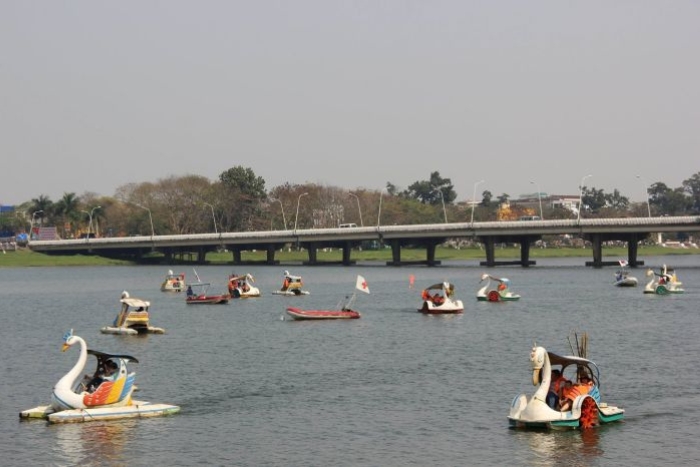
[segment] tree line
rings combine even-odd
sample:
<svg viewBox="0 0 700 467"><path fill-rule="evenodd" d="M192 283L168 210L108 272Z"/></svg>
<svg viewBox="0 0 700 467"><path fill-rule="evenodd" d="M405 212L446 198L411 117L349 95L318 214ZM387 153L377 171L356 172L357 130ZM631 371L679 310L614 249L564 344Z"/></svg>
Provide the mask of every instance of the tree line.
<svg viewBox="0 0 700 467"><path fill-rule="evenodd" d="M113 196L102 196L92 193L77 194L69 191L55 202L44 194L15 207L14 215L0 215L0 231L15 233L28 231L31 226L55 226L61 238L75 238L92 234L103 236L156 235L322 228L336 227L340 224L354 223L359 226L398 225L450 222L484 221L499 220L499 211L507 204L514 216L532 214L532 209L521 206L506 193L496 196L488 190L483 190L479 204L456 201L457 195L450 179L441 177L438 171L432 172L427 180L417 180L404 190L388 181L385 190L348 189L311 183L299 184L286 183L267 190L265 181L250 168L236 166L222 172L215 181L197 175L173 176L153 182L131 183L119 187ZM648 202L632 203L616 189L609 193L594 187L581 187L582 217L640 217L666 215L700 215L700 171L683 182L681 187L672 188L659 181L649 186ZM566 219L576 215L567 209L548 205L545 200L543 204L544 219Z"/></svg>

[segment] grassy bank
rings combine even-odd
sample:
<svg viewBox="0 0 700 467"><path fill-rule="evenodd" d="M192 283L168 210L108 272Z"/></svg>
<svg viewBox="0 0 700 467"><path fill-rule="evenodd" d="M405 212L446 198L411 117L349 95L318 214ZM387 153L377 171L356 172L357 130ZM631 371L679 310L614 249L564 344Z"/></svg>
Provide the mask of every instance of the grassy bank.
<svg viewBox="0 0 700 467"><path fill-rule="evenodd" d="M53 256L33 252L27 248L0 254L0 267L90 266L117 265L132 265L132 262L87 255ZM565 257L579 257L592 258L591 248L531 248L531 259ZM452 249L437 247L435 259L444 261L455 260L485 260L484 249L476 248ZM651 256L700 254L700 249L667 248L659 246L640 246L638 252L639 257ZM392 259L390 249L353 251L350 259L357 261L371 261L386 262ZM276 252L275 259L283 263L300 263L309 259L306 251L285 251ZM426 259L425 249L405 249L401 250L401 261L421 261ZM208 253L206 259L209 264L232 264L233 258L230 252ZM336 249L328 251L319 250L317 256L319 262L338 262L342 260L342 251ZM496 249L496 260L515 259L520 258L520 249L510 247ZM627 257L627 249L623 247L603 248L603 254L609 261ZM242 261L253 261L262 262L267 258L264 251L246 252L242 253ZM159 255L154 255L148 262L159 263Z"/></svg>

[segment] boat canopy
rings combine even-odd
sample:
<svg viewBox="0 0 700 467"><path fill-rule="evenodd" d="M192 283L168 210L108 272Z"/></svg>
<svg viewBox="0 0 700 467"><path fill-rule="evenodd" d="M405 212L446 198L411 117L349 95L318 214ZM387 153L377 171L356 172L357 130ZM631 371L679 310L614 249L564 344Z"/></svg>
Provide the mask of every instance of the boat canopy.
<svg viewBox="0 0 700 467"><path fill-rule="evenodd" d="M598 366L592 361L581 357L573 356L561 356L548 351L548 355L551 365L560 365L563 373L564 369L570 366L574 365L578 367L585 367L596 385L596 386L600 386L599 381L599 374L600 374Z"/></svg>
<svg viewBox="0 0 700 467"><path fill-rule="evenodd" d="M119 301L124 304L125 304L130 307L137 308L147 308L150 306L150 302L141 299L128 297L127 298L123 298Z"/></svg>
<svg viewBox="0 0 700 467"><path fill-rule="evenodd" d="M454 291L454 285L448 282L444 282L440 283L434 284L424 289L425 291L432 290L443 290L446 295L449 296L453 295Z"/></svg>
<svg viewBox="0 0 700 467"><path fill-rule="evenodd" d="M88 349L87 352L89 355L93 355L99 360L105 360L113 358L118 358L137 363L139 363L135 357L129 355L119 354L109 354L104 352Z"/></svg>

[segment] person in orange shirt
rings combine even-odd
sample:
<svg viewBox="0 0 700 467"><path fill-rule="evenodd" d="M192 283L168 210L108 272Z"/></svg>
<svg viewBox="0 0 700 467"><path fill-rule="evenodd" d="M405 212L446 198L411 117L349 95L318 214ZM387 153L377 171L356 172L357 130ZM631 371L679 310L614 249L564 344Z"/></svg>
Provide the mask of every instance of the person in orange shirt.
<svg viewBox="0 0 700 467"><path fill-rule="evenodd" d="M561 388L560 405L560 409L562 412L570 410L575 399L579 396L588 394L593 385L593 383L588 376L582 376L579 383L572 385L565 385Z"/></svg>
<svg viewBox="0 0 700 467"><path fill-rule="evenodd" d="M557 407L559 400L559 396L561 389L565 383L570 383L570 381L563 376L562 372L558 369L553 369L551 372L551 376L550 385L548 393L546 397L546 402L549 407L553 409Z"/></svg>

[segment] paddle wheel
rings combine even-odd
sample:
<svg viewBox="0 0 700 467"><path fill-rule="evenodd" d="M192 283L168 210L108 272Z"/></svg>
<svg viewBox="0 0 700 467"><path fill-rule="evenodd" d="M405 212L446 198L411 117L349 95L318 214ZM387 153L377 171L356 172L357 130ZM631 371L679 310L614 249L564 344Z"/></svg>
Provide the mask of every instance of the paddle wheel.
<svg viewBox="0 0 700 467"><path fill-rule="evenodd" d="M487 300L491 302L496 302L500 300L500 296L498 291L494 290L492 290L488 293L487 298Z"/></svg>
<svg viewBox="0 0 700 467"><path fill-rule="evenodd" d="M580 428L585 429L591 428L598 425L598 410L597 405L594 400L590 397L586 397L581 405Z"/></svg>

